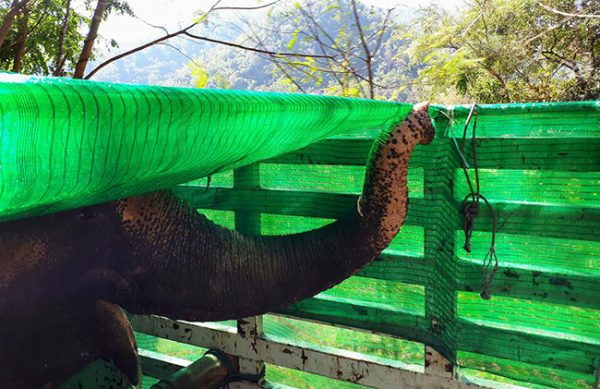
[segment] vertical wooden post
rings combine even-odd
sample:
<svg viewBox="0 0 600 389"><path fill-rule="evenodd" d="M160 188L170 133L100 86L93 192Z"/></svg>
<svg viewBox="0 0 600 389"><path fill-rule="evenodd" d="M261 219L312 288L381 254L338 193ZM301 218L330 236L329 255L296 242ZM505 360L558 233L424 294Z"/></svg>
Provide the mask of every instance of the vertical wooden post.
<svg viewBox="0 0 600 389"><path fill-rule="evenodd" d="M259 163L234 170L234 188L240 190L252 190L260 187ZM260 213L249 211L235 211L235 226L236 230L247 234L257 235L261 233L261 224ZM255 343L258 338L263 335L262 316L257 316L238 320L238 335L243 338ZM245 374L257 375L263 371L264 367L264 362L243 358L238 358L239 368L240 373ZM239 389L257 386L251 385L242 382L234 383L229 384L232 389Z"/></svg>
<svg viewBox="0 0 600 389"><path fill-rule="evenodd" d="M236 169L234 171L233 183L234 189L241 190L252 190L260 187L259 163ZM261 231L261 226L260 213L249 211L235 211L235 226L236 230L247 234L259 235Z"/></svg>
<svg viewBox="0 0 600 389"><path fill-rule="evenodd" d="M439 116L436 120L436 138L432 144L428 146L428 152L438 157L433 163L425 168L424 176L425 182L425 205L432 210L430 223L425 227L425 257L431 264L431 272L425 288L425 314L431 336L431 343L425 347L425 373L448 378L454 378L454 365L456 361L456 341L457 335L456 324L457 308L455 238L454 230L460 227L460 219L453 195L453 180L456 170L459 166L456 154L452 148L451 140L444 135L448 120Z"/></svg>

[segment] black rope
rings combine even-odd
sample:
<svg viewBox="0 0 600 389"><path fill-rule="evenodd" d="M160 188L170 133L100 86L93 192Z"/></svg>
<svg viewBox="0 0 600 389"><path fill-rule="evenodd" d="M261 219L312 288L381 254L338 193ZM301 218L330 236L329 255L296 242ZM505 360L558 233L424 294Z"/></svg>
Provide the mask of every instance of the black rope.
<svg viewBox="0 0 600 389"><path fill-rule="evenodd" d="M479 296L487 300L491 298L491 290L494 277L498 269L498 258L495 249L495 244L497 221L495 212L491 204L481 193L481 189L477 157L477 140L476 136L477 120L476 104L471 107L463 129L463 134L460 147L454 137L453 139L454 143L461 160L461 164L469 190L469 194L463 199L464 227L463 225L465 237L464 249L469 253L471 252L471 242L474 224L476 218L480 213L480 202L483 200L492 219L492 234L490 247L483 261L482 270L482 291ZM465 155L465 146L467 142L467 133L471 121L473 121L472 132L472 153L474 177L474 185L468 170L470 167Z"/></svg>

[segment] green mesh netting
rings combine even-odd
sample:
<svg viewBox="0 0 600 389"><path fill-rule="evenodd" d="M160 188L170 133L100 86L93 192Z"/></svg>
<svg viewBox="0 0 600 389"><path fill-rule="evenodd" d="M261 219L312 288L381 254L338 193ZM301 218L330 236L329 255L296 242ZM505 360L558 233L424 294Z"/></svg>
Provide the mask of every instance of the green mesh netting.
<svg viewBox="0 0 600 389"><path fill-rule="evenodd" d="M506 383L536 387L592 388L600 360L600 164L600 101L575 103L484 105L477 107L477 139L475 151L469 140L464 153L471 162L476 151L482 193L490 200L499 218L495 247L501 263L491 286L492 300L482 300L482 263L490 244L492 220L484 206L474 225L471 253L464 251L462 201L468 189L454 141L460 142L470 107L435 107L437 138L428 147L417 147L411 161L408 180L410 198L407 224L381 257L348 280L325 292L282 311L301 320L265 317L266 335L316 349L337 348L363 354L364 360L387 359L423 372L423 343L433 345L460 365L459 374L465 379L491 387ZM289 233L314 229L344 214L356 201L364 174L364 164L374 136L356 136L349 134L319 142L299 150L243 169L214 176L215 189L204 192L204 179L178 188L176 192L221 224L249 232L265 234ZM294 386L320 386L308 376L279 369L270 376ZM308 323L305 319L374 331L381 335L358 333L349 337L342 329ZM385 334L411 340L402 342Z"/></svg>
<svg viewBox="0 0 600 389"><path fill-rule="evenodd" d="M469 107L435 107L437 137L431 145L415 149L409 173L410 205L407 225L381 257L344 283L284 310L286 316L266 315L264 330L272 338L322 350L347 350L364 359L423 372L423 344L431 344L458 363L461 377L485 385L508 383L535 387L592 388L600 360L600 108L600 101L575 103L484 105L477 108L477 143L466 145L465 156L472 162L476 150L482 193L490 200L499 218L495 247L501 262L491 287L492 300L481 300L482 262L489 247L492 220L484 208L474 224L471 253L464 251L462 201L468 190L454 141L461 137ZM208 190L206 177L175 188L177 194L221 224L247 232L265 234L291 233L316 228L338 217L354 206L363 181L366 156L378 129L402 118L411 106L322 97L126 86L3 75L0 87L0 219L26 216L167 186L215 173ZM335 382L268 365L267 379L298 387L342 387ZM200 356L198 350L139 334L140 347L188 358ZM359 333L304 319L374 331ZM267 158L271 159L231 171L236 167Z"/></svg>
<svg viewBox="0 0 600 389"><path fill-rule="evenodd" d="M410 111L411 105L331 97L172 88L99 83L66 79L30 77L5 73L0 76L0 220L36 215L110 200L163 188L295 150L328 136L358 130L381 129L401 120Z"/></svg>

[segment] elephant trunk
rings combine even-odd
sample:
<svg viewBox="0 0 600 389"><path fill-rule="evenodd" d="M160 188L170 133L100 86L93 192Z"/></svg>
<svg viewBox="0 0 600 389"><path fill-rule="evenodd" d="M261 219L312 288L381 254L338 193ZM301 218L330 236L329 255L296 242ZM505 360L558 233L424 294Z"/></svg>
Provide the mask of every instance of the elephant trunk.
<svg viewBox="0 0 600 389"><path fill-rule="evenodd" d="M417 143L426 144L433 138L434 130L428 115L428 104L421 104L401 123L380 135L371 150L363 192L357 204L346 216L322 228L298 234L279 236L249 236L217 226L191 208L183 204L169 192L160 192L121 200L117 205L121 226L128 241L126 263L122 269L123 277L131 281L140 295L120 303L133 313L154 313L187 320L220 320L238 318L268 312L313 295L340 282L377 257L399 231L406 216L408 204L407 178L408 164L413 149Z"/></svg>

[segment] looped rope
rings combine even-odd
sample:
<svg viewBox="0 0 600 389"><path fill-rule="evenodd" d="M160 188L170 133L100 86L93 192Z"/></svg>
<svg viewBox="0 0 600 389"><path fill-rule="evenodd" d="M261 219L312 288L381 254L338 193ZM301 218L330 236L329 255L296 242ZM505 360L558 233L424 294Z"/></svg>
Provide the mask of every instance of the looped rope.
<svg viewBox="0 0 600 389"><path fill-rule="evenodd" d="M471 252L471 240L475 218L479 215L480 209L479 201L473 200L474 194L471 193L464 198L463 205L463 212L465 217L464 224L465 241L464 246L465 251L469 253Z"/></svg>
<svg viewBox="0 0 600 389"><path fill-rule="evenodd" d="M464 126L460 147L455 138L453 138L456 149L461 159L461 164L469 189L469 193L463 201L464 225L465 241L464 248L467 252L471 253L471 241L475 219L480 213L480 201L483 200L487 207L489 213L492 217L492 235L490 247L483 261L482 270L482 291L479 296L487 300L491 298L491 291L493 279L498 269L498 258L495 249L495 241L497 220L496 215L492 206L489 202L481 193L477 157L477 142L476 133L477 119L476 106L474 103L471 108ZM465 146L467 142L467 133L469 125L473 117L472 136L472 147L473 167L475 179L475 184L474 186L468 171L470 167L465 155Z"/></svg>
<svg viewBox="0 0 600 389"><path fill-rule="evenodd" d="M265 377L265 368L264 366L258 374L240 373L238 369L237 370L230 360L229 356L220 350L216 349L210 349L205 352L204 356L208 355L212 355L216 357L222 364L226 368L227 372L227 377L216 386L219 388L223 388L228 389L231 382L243 381L247 381L257 383Z"/></svg>

